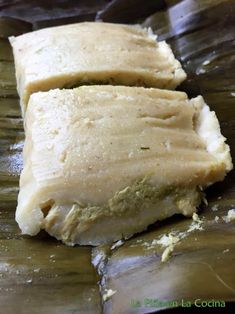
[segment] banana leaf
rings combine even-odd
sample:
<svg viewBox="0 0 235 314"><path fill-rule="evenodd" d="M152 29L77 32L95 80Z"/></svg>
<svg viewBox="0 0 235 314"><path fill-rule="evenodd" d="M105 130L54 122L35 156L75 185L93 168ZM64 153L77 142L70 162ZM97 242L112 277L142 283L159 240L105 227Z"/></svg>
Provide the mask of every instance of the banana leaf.
<svg viewBox="0 0 235 314"><path fill-rule="evenodd" d="M70 20L70 18L75 17L80 18L84 20L88 17L94 19L96 15L97 11L101 10L108 2L108 0L79 0L79 4L77 1L67 1L59 0L55 1L41 0L26 0L22 1L14 0L5 0L0 2L0 16L9 17L16 19L22 19L30 23L39 22L45 21L45 27L54 23L52 22L61 18Z"/></svg>
<svg viewBox="0 0 235 314"><path fill-rule="evenodd" d="M159 1L151 0L144 0L144 4L142 0L112 0L108 5L104 7L104 9L98 12L96 19L106 22L129 23L133 23L137 20L148 16L151 12L159 10L164 8L165 4L163 0L157 0Z"/></svg>
<svg viewBox="0 0 235 314"><path fill-rule="evenodd" d="M0 2L0 293L1 312L8 314L15 313L61 313L65 314L78 313L112 313L116 314L141 313L151 313L169 309L173 314L176 310L175 305L181 306L183 302L191 302L192 307L196 299L209 300L235 301L235 227L234 222L227 223L224 218L229 210L235 207L235 171L231 172L224 181L209 188L206 192L208 204L201 207L200 213L202 230L187 231L192 224L192 220L177 215L163 222L152 225L144 232L113 248L107 245L96 248L86 247L67 247L42 232L37 236L32 238L21 235L14 218L18 192L19 176L22 169L22 150L24 142L24 133L16 87L12 54L7 37L24 33L34 29L79 21L101 19L111 22L123 22L132 23L139 21L146 27L151 27L158 36L159 40L167 40L188 74L188 79L177 89L186 91L190 97L201 94L216 113L220 121L222 132L227 138L234 160L235 152L235 55L234 51L235 39L235 10L233 1L221 0L181 1L177 0L153 1L143 1L134 7L133 1L84 1L78 2L59 0L52 3L45 1L26 1L8 0ZM157 241L164 235L168 235L173 232L186 235L176 245L168 260L164 264L161 260L164 249ZM105 303L106 288L116 292Z"/></svg>
<svg viewBox="0 0 235 314"><path fill-rule="evenodd" d="M13 18L9 17L5 17L3 14L3 10L1 8L0 13L1 18L0 21L0 38L4 38L7 39L7 37L12 36L17 36L26 32L28 32L32 30L32 26L31 23L29 23L20 19Z"/></svg>
<svg viewBox="0 0 235 314"><path fill-rule="evenodd" d="M104 304L104 313L151 313L173 306L172 301L176 301L177 305L187 301L193 305L195 301L199 299L204 300L213 299L217 300L230 301L234 300L234 272L232 262L234 258L234 241L235 223L225 223L223 219L227 212L227 207L231 203L221 199L222 200L212 203L218 205L218 211L214 212L209 208L201 213L203 220L202 226L203 230L197 230L191 232L176 245L170 259L164 264L161 260L164 248L157 244L151 245L155 241L170 232L183 233L188 230L192 222L188 219L182 219L182 217L174 217L163 223L154 225L146 232L128 241L118 248L113 250L106 247L101 247L94 250L93 255L94 261L98 261L97 266L101 275L105 278L102 284L102 289L111 289L116 292L109 301ZM220 220L215 220L216 215ZM102 259L106 255L106 260Z"/></svg>
<svg viewBox="0 0 235 314"><path fill-rule="evenodd" d="M14 73L14 66L13 62L4 61L0 61L0 74L1 72L0 81L0 98L5 97L17 97L16 84Z"/></svg>
<svg viewBox="0 0 235 314"><path fill-rule="evenodd" d="M11 48L9 44L7 39L1 39L0 37L0 48L1 46L0 53L0 61L12 61L13 59L12 49Z"/></svg>

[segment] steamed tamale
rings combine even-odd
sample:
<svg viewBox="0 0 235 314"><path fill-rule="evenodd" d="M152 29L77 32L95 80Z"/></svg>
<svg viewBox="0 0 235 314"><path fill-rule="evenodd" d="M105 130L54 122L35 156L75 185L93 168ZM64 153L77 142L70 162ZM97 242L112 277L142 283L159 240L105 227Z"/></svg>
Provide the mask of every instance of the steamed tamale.
<svg viewBox="0 0 235 314"><path fill-rule="evenodd" d="M44 229L52 235L68 244L90 244L95 245L129 237L135 233L143 230L150 224L179 212L190 217L202 200L202 189L215 182L223 179L232 166L229 148L220 132L219 124L214 112L211 112L201 96L190 100L185 93L141 87L107 86L85 86L69 90L52 90L48 92L39 92L31 95L25 121L26 142L24 149L24 167L20 180L20 190L16 218L23 233L33 235Z"/></svg>
<svg viewBox="0 0 235 314"><path fill-rule="evenodd" d="M165 42L156 42L156 36L152 34L151 30L142 29L141 27L116 24L104 23L85 22L39 30L16 37L11 37L10 41L13 47L15 61L17 84L18 92L21 98L22 111L25 111L30 94L39 91L45 91L55 88L64 88L93 83L105 84L136 85L173 89L182 81L185 79L186 75L182 69L180 63L175 59L171 49Z"/></svg>

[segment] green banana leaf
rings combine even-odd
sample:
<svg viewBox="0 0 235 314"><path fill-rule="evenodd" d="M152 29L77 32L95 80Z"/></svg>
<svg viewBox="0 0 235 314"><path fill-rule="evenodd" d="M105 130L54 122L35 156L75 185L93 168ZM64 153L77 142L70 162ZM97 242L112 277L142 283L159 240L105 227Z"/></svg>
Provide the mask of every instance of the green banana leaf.
<svg viewBox="0 0 235 314"><path fill-rule="evenodd" d="M200 225L202 230L187 231L192 225L192 220L178 215L149 227L148 230L114 248L110 246L90 247L67 247L42 232L34 238L22 236L14 218L17 201L19 174L22 169L22 151L24 140L23 124L20 111L15 79L12 53L7 37L24 33L38 28L87 20L102 20L112 22L141 23L146 27L151 27L158 36L159 40L167 40L188 74L188 79L177 89L186 91L191 96L202 94L209 105L216 113L220 121L222 132L227 138L234 160L235 152L235 25L235 5L233 0L183 0L147 1L139 1L133 9L133 1L113 0L71 2L62 0L58 1L23 1L12 0L0 2L0 298L1 312L5 314L20 313L70 314L75 313L112 313L117 314L140 313L150 313L170 309L173 314L176 309L174 305L194 304L195 300L213 300L230 302L235 301L235 222L226 222L224 218L229 210L235 207L235 171L231 172L223 182L214 185L206 191L208 204L203 206L199 214L202 221ZM161 259L164 248L157 241L164 235L172 234L185 235L175 246L169 260L163 263ZM105 303L103 299L107 293L106 289L110 289L115 293Z"/></svg>

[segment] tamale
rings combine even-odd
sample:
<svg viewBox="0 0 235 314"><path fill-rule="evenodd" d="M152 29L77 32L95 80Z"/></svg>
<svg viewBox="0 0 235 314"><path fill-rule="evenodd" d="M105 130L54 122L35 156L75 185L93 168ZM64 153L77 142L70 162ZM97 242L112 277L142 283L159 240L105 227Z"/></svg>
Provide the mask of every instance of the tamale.
<svg viewBox="0 0 235 314"><path fill-rule="evenodd" d="M175 58L171 49L164 41L158 43L151 30L144 29L139 26L131 26L119 24L86 22L80 23L48 28L32 32L16 37L10 37L10 41L13 48L16 72L17 88L21 99L22 111L25 112L29 96L33 93L39 91L47 91L54 88L68 88L91 83L118 85L135 85L173 89L187 77L179 62Z"/></svg>
<svg viewBox="0 0 235 314"><path fill-rule="evenodd" d="M211 112L201 96L189 100L185 93L151 88L116 86L84 86L77 88L34 93L30 98L25 120L26 140L24 150L24 167L20 180L20 190L16 218L23 233L33 235L44 229L49 233L67 244L86 244L97 245L128 237L143 230L156 221L164 219L176 213L192 216L202 199L202 189L217 181L223 180L227 172L233 168L229 148L220 132L220 128L215 113Z"/></svg>

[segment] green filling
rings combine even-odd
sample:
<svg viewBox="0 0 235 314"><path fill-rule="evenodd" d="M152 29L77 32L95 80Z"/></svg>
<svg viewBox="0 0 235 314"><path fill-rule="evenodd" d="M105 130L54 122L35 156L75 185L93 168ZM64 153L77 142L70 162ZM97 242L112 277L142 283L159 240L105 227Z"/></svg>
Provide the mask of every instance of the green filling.
<svg viewBox="0 0 235 314"><path fill-rule="evenodd" d="M118 85L116 86L120 85L129 86L129 83L126 83L121 79L110 77L111 78L103 79L88 79L90 78L84 79L85 78L77 79L76 82L72 81L69 82L64 84L61 88L68 89L72 89L77 88L81 86L88 85L114 85L112 86ZM149 85L143 80L145 79L133 79L133 83L131 85L135 86L139 86L143 87L143 86L147 87Z"/></svg>
<svg viewBox="0 0 235 314"><path fill-rule="evenodd" d="M113 79L101 80L92 80L86 79L88 80L82 79L79 80L75 82L77 83L73 82L69 82L65 84L64 84L62 88L66 89L70 89L77 88L84 85L110 85L111 83L114 85L115 82L112 82L112 80Z"/></svg>
<svg viewBox="0 0 235 314"><path fill-rule="evenodd" d="M186 187L154 186L150 184L146 178L145 179L138 181L118 192L103 206L97 206L78 204L74 204L72 208L66 217L64 226L63 239L64 241L68 241L79 224L79 233L86 230L93 222L101 218L112 216L121 217L119 216L128 217L134 216L138 212L144 210L148 211L149 208L153 208L155 206L157 208L159 201L164 201L169 202L169 206L173 206L179 209L179 212L188 212L189 208L194 209L200 204L203 197L203 193L198 187Z"/></svg>

